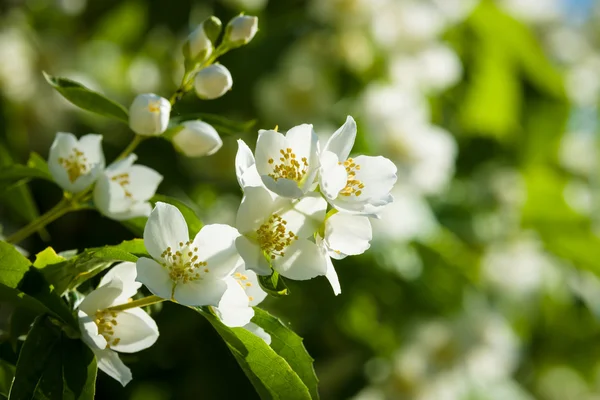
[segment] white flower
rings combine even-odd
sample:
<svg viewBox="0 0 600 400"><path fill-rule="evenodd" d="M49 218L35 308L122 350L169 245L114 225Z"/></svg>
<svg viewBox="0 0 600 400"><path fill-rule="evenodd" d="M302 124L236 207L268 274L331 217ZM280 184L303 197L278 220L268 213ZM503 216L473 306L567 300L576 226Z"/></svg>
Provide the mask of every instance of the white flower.
<svg viewBox="0 0 600 400"><path fill-rule="evenodd" d="M129 124L131 129L137 134L145 136L153 136L162 134L167 129L171 108L170 102L164 98L154 94L140 94L134 100L129 111Z"/></svg>
<svg viewBox="0 0 600 400"><path fill-rule="evenodd" d="M153 169L140 165L133 165L138 156L131 154L127 158L120 160L109 166L99 178L94 188L94 203L100 212L110 218L117 220L124 220L141 216L148 216L152 210L149 200L154 194L163 177Z"/></svg>
<svg viewBox="0 0 600 400"><path fill-rule="evenodd" d="M257 170L267 188L280 196L294 198L299 198L309 191L315 179L319 167L318 152L318 138L311 125L303 124L292 128L284 135L274 130L260 130L255 151Z"/></svg>
<svg viewBox="0 0 600 400"><path fill-rule="evenodd" d="M338 278L331 259L342 259L349 255L356 255L364 253L370 246L370 242L372 238L372 231L370 221L367 217L337 212L325 220L324 226L323 237L318 237L317 242L322 252L326 255L327 267L326 277L329 281L336 295L340 294L341 290Z"/></svg>
<svg viewBox="0 0 600 400"><path fill-rule="evenodd" d="M265 187L257 170L254 156L252 152L244 141L238 138L238 150L236 154L235 163L236 175L239 185L243 191L247 187Z"/></svg>
<svg viewBox="0 0 600 400"><path fill-rule="evenodd" d="M69 133L58 132L49 152L48 166L52 176L57 183L65 190L72 193L77 193L86 189L94 183L106 165L101 145L102 135L92 134L85 135L78 140L73 134Z"/></svg>
<svg viewBox="0 0 600 400"><path fill-rule="evenodd" d="M184 45L184 55L195 63L202 62L208 58L213 53L213 46L211 41L207 35L205 29L205 20L196 29L190 33L186 42Z"/></svg>
<svg viewBox="0 0 600 400"><path fill-rule="evenodd" d="M163 298L174 300L182 304L192 306L202 306L207 305L218 306L227 288L227 279L242 262L235 246L235 241L239 234L234 228L226 225L216 224L204 226L192 241L190 241L187 225L180 211L174 206L161 202L157 202L147 221L144 231L144 244L152 259L142 257L137 260L137 280L141 282L154 294Z"/></svg>
<svg viewBox="0 0 600 400"><path fill-rule="evenodd" d="M132 378L130 370L119 358L116 352L133 353L147 348L153 345L157 339L159 334L156 324L152 318L140 308L134 308L122 311L106 310L110 307L121 304L126 303L128 298L134 295L139 287L135 280L136 275L134 263L124 262L114 267L102 280L98 288L90 293L79 305L78 313L79 323L83 341L91 348L97 359L98 367L110 376L125 386Z"/></svg>
<svg viewBox="0 0 600 400"><path fill-rule="evenodd" d="M182 123L183 129L176 133L172 140L177 150L189 157L198 157L211 155L217 152L222 146L223 142L215 129L207 123L199 120L193 121L186 121Z"/></svg>
<svg viewBox="0 0 600 400"><path fill-rule="evenodd" d="M294 280L306 280L325 273L327 268L325 258L316 244L309 240L324 219L326 207L326 202L316 193L311 193L299 200L293 200L277 196L262 187L246 187L244 195L237 216L236 226L242 235L236 239L236 246L245 263L247 268L263 275L270 275L271 267L283 276Z"/></svg>
<svg viewBox="0 0 600 400"><path fill-rule="evenodd" d="M195 78L194 86L197 94L200 98L209 100L219 98L232 88L233 82L231 74L227 68L220 64L213 64L199 71Z"/></svg>
<svg viewBox="0 0 600 400"><path fill-rule="evenodd" d="M382 207L393 201L390 192L397 179L397 168L388 158L380 157L359 156L354 158L348 158L356 136L356 125L352 117L348 116L346 121L331 137L326 144L320 156L321 162L319 181L321 192L331 205L340 211L356 214L375 216L381 211Z"/></svg>
<svg viewBox="0 0 600 400"><path fill-rule="evenodd" d="M239 15L231 20L228 24L225 35L224 42L232 45L230 46L239 46L244 45L251 41L257 32L258 30L258 18L254 16Z"/></svg>
<svg viewBox="0 0 600 400"><path fill-rule="evenodd" d="M252 307L257 305L264 300L267 294L260 287L256 273L249 270L245 270L244 265L240 265L232 276L227 279L227 289L218 306L213 309L224 324L230 327L242 327L248 325L254 315L254 311Z"/></svg>

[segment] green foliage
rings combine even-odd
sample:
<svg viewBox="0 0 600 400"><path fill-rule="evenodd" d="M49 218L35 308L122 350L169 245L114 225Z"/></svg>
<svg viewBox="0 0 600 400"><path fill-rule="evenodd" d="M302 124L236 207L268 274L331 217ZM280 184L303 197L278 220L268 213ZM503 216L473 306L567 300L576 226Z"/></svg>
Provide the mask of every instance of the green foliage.
<svg viewBox="0 0 600 400"><path fill-rule="evenodd" d="M49 84L68 100L75 105L85 110L93 112L103 116L113 118L128 123L128 112L123 106L111 100L100 94L89 89L77 82L66 78L55 77L45 73L43 74Z"/></svg>
<svg viewBox="0 0 600 400"><path fill-rule="evenodd" d="M93 399L95 391L96 363L93 353L84 343L79 340L69 339L51 319L46 316L40 316L35 321L20 352L16 368L15 378L10 391L9 400L16 400L37 398L44 399Z"/></svg>
<svg viewBox="0 0 600 400"><path fill-rule="evenodd" d="M258 275L258 280L261 287L264 291L276 297L285 296L290 294L289 290L283 279L277 271L273 271L271 275L268 276Z"/></svg>
<svg viewBox="0 0 600 400"><path fill-rule="evenodd" d="M242 328L229 328L223 324L214 316L208 312L197 309L211 324L223 339L234 356L236 360L263 400L274 399L290 400L311 399L311 394L301 379L284 358L279 355L260 338L246 330Z"/></svg>
<svg viewBox="0 0 600 400"><path fill-rule="evenodd" d="M304 383L309 390L313 400L319 399L318 386L318 380L314 370L313 363L314 359L309 355L303 343L303 339L294 332L280 320L262 309L254 307L255 315L252 322L264 329L271 337L271 348L279 355L284 358Z"/></svg>
<svg viewBox="0 0 600 400"><path fill-rule="evenodd" d="M10 387L15 374L15 366L1 359L0 360L0 396L3 396L4 398L8 397L10 391Z"/></svg>

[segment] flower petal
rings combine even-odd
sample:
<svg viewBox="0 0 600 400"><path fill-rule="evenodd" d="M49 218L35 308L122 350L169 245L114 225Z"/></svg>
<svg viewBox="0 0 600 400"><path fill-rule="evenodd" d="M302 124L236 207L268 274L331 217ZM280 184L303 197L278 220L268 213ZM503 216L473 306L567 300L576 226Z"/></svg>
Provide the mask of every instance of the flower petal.
<svg viewBox="0 0 600 400"><path fill-rule="evenodd" d="M326 257L327 266L327 270L325 275L331 286L335 295L338 296L341 292L341 287L340 285L338 276L333 264L330 258Z"/></svg>
<svg viewBox="0 0 600 400"><path fill-rule="evenodd" d="M180 283L176 285L173 298L180 304L190 306L217 306L227 289L227 285L224 280L216 279L205 279L203 280L191 281L187 283Z"/></svg>
<svg viewBox="0 0 600 400"><path fill-rule="evenodd" d="M93 350L96 357L98 368L105 372L105 373L125 386L131 381L132 375L130 370L120 359L117 353L109 349L103 350Z"/></svg>
<svg viewBox="0 0 600 400"><path fill-rule="evenodd" d="M98 287L109 285L115 278L120 280L122 283L122 294L114 301L125 300L134 296L142 285L141 283L136 281L137 273L136 268L136 264L132 262L121 262L110 269L102 278Z"/></svg>
<svg viewBox="0 0 600 400"><path fill-rule="evenodd" d="M325 223L325 242L330 250L341 253L345 255L356 255L364 253L370 246L370 242L372 238L372 231L370 222L368 218L363 216L359 216L342 213L336 213L328 218Z"/></svg>
<svg viewBox="0 0 600 400"><path fill-rule="evenodd" d="M129 179L129 184L127 188L133 198L138 201L147 201L153 196L154 196L159 185L163 181L163 176L156 171L148 167L141 165L133 165L128 169Z"/></svg>
<svg viewBox="0 0 600 400"><path fill-rule="evenodd" d="M90 316L80 309L78 312L78 322L80 330L82 334L81 339L92 349L105 349L107 344L106 340L103 336L98 333L98 327L95 322L93 317Z"/></svg>
<svg viewBox="0 0 600 400"><path fill-rule="evenodd" d="M207 262L207 266L210 272L211 279L218 278L222 278L231 274L243 262L236 248L235 244L236 238L240 236L239 232L234 228L228 225L220 224L204 225L194 239L193 246L197 247L200 260Z"/></svg>
<svg viewBox="0 0 600 400"><path fill-rule="evenodd" d="M273 194L263 187L247 187L243 198L237 213L236 226L240 233L245 234L256 231L271 215L274 201L273 198Z"/></svg>
<svg viewBox="0 0 600 400"><path fill-rule="evenodd" d="M115 320L118 322L114 325L114 337L119 339L118 344L110 343L111 349L121 352L131 353L143 350L153 345L157 340L159 335L158 328L154 320L145 312L140 308L133 308L121 312L117 312Z"/></svg>
<svg viewBox="0 0 600 400"><path fill-rule="evenodd" d="M345 187L348 179L348 174L343 164L340 164L337 156L333 153L328 151L321 152L320 163L321 163L320 168L319 181L320 189L326 198L331 199L335 199L340 191Z"/></svg>
<svg viewBox="0 0 600 400"><path fill-rule="evenodd" d="M92 316L99 310L103 310L113 305L114 301L123 293L123 284L120 279L115 278L111 280L109 284L99 287L88 294L79 306L79 309L86 313L87 315Z"/></svg>
<svg viewBox="0 0 600 400"><path fill-rule="evenodd" d="M238 138L238 148L235 159L235 164L236 176L239 184L242 189L246 186L242 178L248 169L255 165L255 161L254 156L252 152L246 143L242 140Z"/></svg>
<svg viewBox="0 0 600 400"><path fill-rule="evenodd" d="M316 145L318 138L315 133L311 124L301 124L288 130L285 135L287 147L291 148L296 155L296 159L300 160L305 157L309 161L312 154L316 152Z"/></svg>
<svg viewBox="0 0 600 400"><path fill-rule="evenodd" d="M245 279L238 279L239 284L243 287L249 300L250 306L256 306L262 302L266 298L267 294L261 287L258 281L257 275L254 271L245 269L243 265L236 270L241 274L247 278Z"/></svg>
<svg viewBox="0 0 600 400"><path fill-rule="evenodd" d="M325 219L327 203L320 194L312 192L307 194L299 200L294 202L292 206L282 210L280 215L287 223L286 228L294 233L301 238L307 238L313 235Z"/></svg>
<svg viewBox="0 0 600 400"><path fill-rule="evenodd" d="M249 323L254 315L254 311L249 304L249 299L247 293L237 280L231 277L224 279L227 285L227 289L220 301L218 307L215 308L215 311L223 323L229 327L241 327Z"/></svg>
<svg viewBox="0 0 600 400"><path fill-rule="evenodd" d="M285 249L285 257L278 257L273 260L273 268L286 278L297 280L305 280L313 278L320 275L325 275L327 269L326 258L316 244L305 239L300 239L293 242L290 246Z"/></svg>
<svg viewBox="0 0 600 400"><path fill-rule="evenodd" d="M240 255L244 261L246 269L254 271L260 275L270 275L272 271L260 247L254 242L244 236L241 236L236 239L236 248Z"/></svg>
<svg viewBox="0 0 600 400"><path fill-rule="evenodd" d="M166 268L159 264L154 260L144 257L140 257L136 263L137 281L145 285L153 294L162 298L169 299L171 298L173 287L173 283Z"/></svg>
<svg viewBox="0 0 600 400"><path fill-rule="evenodd" d="M365 156L359 156L354 158L354 162L360 166L360 170L355 171L356 179L364 183L365 186L362 190L362 194L357 198L379 199L388 196L397 179L397 167L387 158L380 156L375 157Z"/></svg>
<svg viewBox="0 0 600 400"><path fill-rule="evenodd" d="M338 157L338 159L344 161L348 158L355 141L357 130L356 122L354 120L351 116L347 116L345 123L329 138L323 150L335 153Z"/></svg>
<svg viewBox="0 0 600 400"><path fill-rule="evenodd" d="M162 253L170 246L174 251L179 248L179 242L188 242L189 238L187 223L181 213L175 206L161 202L157 202L146 223L143 236L145 246L151 256L157 260L161 260Z"/></svg>
<svg viewBox="0 0 600 400"><path fill-rule="evenodd" d="M255 151L255 159L256 167L261 177L266 176L273 172L273 166L267 161L270 159L278 160L280 156L280 150L286 148L286 143L285 136L279 132L272 130L261 130L260 129Z"/></svg>

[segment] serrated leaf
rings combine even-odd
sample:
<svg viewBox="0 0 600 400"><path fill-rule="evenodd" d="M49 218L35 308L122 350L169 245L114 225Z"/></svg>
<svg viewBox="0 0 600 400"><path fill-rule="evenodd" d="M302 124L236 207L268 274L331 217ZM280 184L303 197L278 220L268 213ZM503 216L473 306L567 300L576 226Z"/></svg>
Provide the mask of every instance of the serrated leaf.
<svg viewBox="0 0 600 400"><path fill-rule="evenodd" d="M178 208L182 214L187 224L190 237L191 238L195 237L202 227L202 223L197 215L194 210L187 205L183 202L177 199L168 196L157 194L150 201L155 204L158 201L170 204Z"/></svg>
<svg viewBox="0 0 600 400"><path fill-rule="evenodd" d="M314 360L308 353L303 343L303 339L285 325L282 321L263 310L256 307L254 307L255 315L252 322L264 329L271 337L271 348L279 355L284 358L304 383L309 390L313 400L319 399L318 386L318 379L315 373L313 365Z"/></svg>
<svg viewBox="0 0 600 400"><path fill-rule="evenodd" d="M290 294L289 290L282 277L274 270L270 276L258 275L258 280L260 285L262 289L271 295L278 297L285 296Z"/></svg>
<svg viewBox="0 0 600 400"><path fill-rule="evenodd" d="M123 122L128 123L128 112L123 106L88 88L77 82L66 78L56 77L50 75L44 72L44 76L48 83L64 97L75 105L85 110L96 113L103 116L114 118Z"/></svg>
<svg viewBox="0 0 600 400"><path fill-rule="evenodd" d="M33 264L34 267L41 269L51 264L56 264L62 262L66 260L65 258L57 254L52 247L48 247L36 255L36 258Z"/></svg>
<svg viewBox="0 0 600 400"><path fill-rule="evenodd" d="M243 328L230 328L221 323L216 317L209 313L197 308L196 310L204 316L218 332L225 342L238 363L262 399L301 400L312 399L308 389L287 362L259 337Z"/></svg>

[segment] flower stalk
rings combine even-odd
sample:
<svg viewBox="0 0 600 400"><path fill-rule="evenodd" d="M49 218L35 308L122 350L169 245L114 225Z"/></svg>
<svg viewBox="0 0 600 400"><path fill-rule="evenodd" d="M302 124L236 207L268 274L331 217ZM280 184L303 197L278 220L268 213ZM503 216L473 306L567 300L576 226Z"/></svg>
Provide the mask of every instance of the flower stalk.
<svg viewBox="0 0 600 400"><path fill-rule="evenodd" d="M129 309L147 306L165 301L166 299L160 297L155 295L151 295L137 300L132 301L122 304L110 307L105 310L109 311L123 311Z"/></svg>

